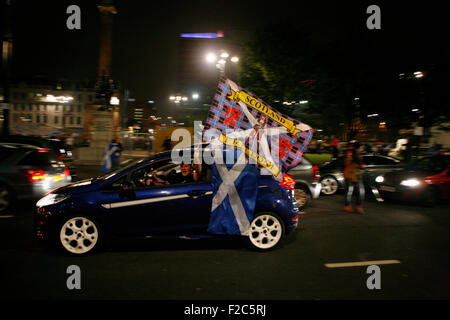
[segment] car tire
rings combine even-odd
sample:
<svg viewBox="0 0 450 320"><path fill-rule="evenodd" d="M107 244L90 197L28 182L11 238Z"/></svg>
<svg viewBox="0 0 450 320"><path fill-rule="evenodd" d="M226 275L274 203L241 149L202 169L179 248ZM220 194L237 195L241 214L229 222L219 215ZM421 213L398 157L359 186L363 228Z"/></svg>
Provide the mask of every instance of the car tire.
<svg viewBox="0 0 450 320"><path fill-rule="evenodd" d="M8 213L14 201L14 194L11 188L5 184L1 183L0 186L0 215L2 215Z"/></svg>
<svg viewBox="0 0 450 320"><path fill-rule="evenodd" d="M267 251L275 248L280 245L280 244L284 238L285 232L285 228L283 220L276 214L271 212L262 212L257 214L256 214L254 218L251 223L249 231L248 239L248 243L252 249L259 251Z"/></svg>
<svg viewBox="0 0 450 320"><path fill-rule="evenodd" d="M439 199L439 190L434 187L427 187L423 195L423 204L427 207L433 207L438 203Z"/></svg>
<svg viewBox="0 0 450 320"><path fill-rule="evenodd" d="M332 195L336 194L339 188L339 185L337 180L335 177L328 175L330 176L326 176L321 179L321 193L323 193L325 195Z"/></svg>
<svg viewBox="0 0 450 320"><path fill-rule="evenodd" d="M79 215L74 215L64 218L58 228L55 237L59 247L69 254L79 256L86 255L98 250L101 246L103 239L103 231L99 224L94 218L81 214Z"/></svg>
<svg viewBox="0 0 450 320"><path fill-rule="evenodd" d="M305 187L303 186L296 186L294 190L294 194L296 201L297 199L298 205L300 210L306 208L306 207L309 203L311 199L311 197L309 193Z"/></svg>

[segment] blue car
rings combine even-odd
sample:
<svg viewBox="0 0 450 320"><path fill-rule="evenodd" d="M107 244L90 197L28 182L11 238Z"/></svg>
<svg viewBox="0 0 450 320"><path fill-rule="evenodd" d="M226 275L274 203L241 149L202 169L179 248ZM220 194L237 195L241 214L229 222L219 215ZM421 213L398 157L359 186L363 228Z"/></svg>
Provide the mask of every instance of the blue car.
<svg viewBox="0 0 450 320"><path fill-rule="evenodd" d="M201 177L196 181L177 181L173 183L160 183L170 180L170 175L180 171L180 166L171 161L171 152L165 152L131 164L126 167L103 176L73 183L56 189L38 201L36 205L35 223L36 237L40 240L47 240L72 254L79 255L87 254L101 248L103 244L130 238L154 239L171 237L180 238L210 238L219 236L207 232L211 212L213 192L211 181L211 166L202 163ZM282 239L296 229L298 222L298 205L294 196L295 181L287 176L280 184L271 177L260 175L258 183L258 195L254 218L251 224L248 239L250 246L259 250L269 250L278 245Z"/></svg>

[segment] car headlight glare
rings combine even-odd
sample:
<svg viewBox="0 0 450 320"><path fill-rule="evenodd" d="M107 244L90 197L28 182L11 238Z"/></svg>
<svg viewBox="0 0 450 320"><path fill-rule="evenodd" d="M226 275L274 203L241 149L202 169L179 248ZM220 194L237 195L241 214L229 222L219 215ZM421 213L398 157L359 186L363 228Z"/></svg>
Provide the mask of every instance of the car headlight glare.
<svg viewBox="0 0 450 320"><path fill-rule="evenodd" d="M415 187L419 185L421 183L418 180L413 178L414 179L409 179L401 181L400 185L406 186L409 187Z"/></svg>
<svg viewBox="0 0 450 320"><path fill-rule="evenodd" d="M377 176L375 180L377 183L381 183L384 182L384 177L382 176Z"/></svg>
<svg viewBox="0 0 450 320"><path fill-rule="evenodd" d="M60 194L50 193L42 198L37 202L36 206L41 207L55 204L64 200L70 197L70 195L64 194Z"/></svg>

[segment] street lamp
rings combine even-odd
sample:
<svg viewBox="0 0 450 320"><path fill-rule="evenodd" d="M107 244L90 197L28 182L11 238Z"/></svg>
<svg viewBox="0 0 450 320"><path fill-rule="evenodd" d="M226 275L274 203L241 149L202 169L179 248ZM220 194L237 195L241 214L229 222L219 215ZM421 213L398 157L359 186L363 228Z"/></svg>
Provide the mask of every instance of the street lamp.
<svg viewBox="0 0 450 320"><path fill-rule="evenodd" d="M208 63L216 63L216 68L219 69L220 73L221 76L225 76L225 67L227 63L228 59L229 60L234 63L235 63L239 62L239 58L236 56L234 56L230 58L230 54L224 50L220 50L219 52L213 53L212 52L207 54L205 58ZM220 57L219 61L217 57L218 56Z"/></svg>
<svg viewBox="0 0 450 320"><path fill-rule="evenodd" d="M416 78L422 78L424 76L423 73L424 72L418 71L414 72L415 79Z"/></svg>

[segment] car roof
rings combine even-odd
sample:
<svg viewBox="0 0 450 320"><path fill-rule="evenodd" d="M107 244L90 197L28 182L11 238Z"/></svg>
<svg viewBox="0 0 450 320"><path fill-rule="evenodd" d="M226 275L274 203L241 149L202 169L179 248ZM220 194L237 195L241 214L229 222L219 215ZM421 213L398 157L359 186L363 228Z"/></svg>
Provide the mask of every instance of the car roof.
<svg viewBox="0 0 450 320"><path fill-rule="evenodd" d="M1 142L0 143L0 147L2 147L12 149L30 149L39 150L44 149L46 148L41 148L37 146L33 145L17 143Z"/></svg>

